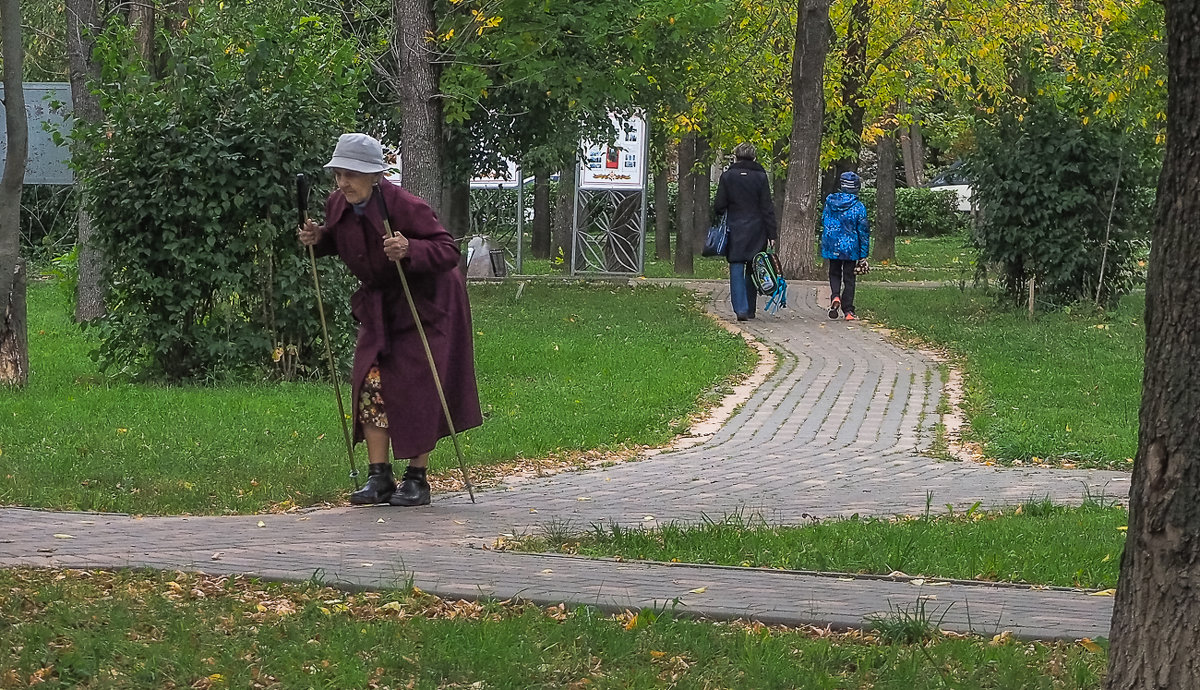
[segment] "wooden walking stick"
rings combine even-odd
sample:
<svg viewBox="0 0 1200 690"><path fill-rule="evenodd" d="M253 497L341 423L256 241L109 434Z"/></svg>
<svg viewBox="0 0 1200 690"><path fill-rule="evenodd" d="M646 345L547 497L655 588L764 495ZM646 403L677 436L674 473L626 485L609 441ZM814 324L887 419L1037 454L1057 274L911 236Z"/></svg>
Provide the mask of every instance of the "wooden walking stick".
<svg viewBox="0 0 1200 690"><path fill-rule="evenodd" d="M357 480L358 474L354 457L352 437L347 422L340 386L340 382L329 336L317 271L314 248L309 244L308 250L319 315L331 377L335 391L340 419L347 450L350 467L350 478L356 491L359 487ZM299 225L302 229L308 220L307 213L310 185L305 175L301 173L296 177L297 193L297 205Z"/></svg>
<svg viewBox="0 0 1200 690"><path fill-rule="evenodd" d="M444 392L428 340L421 322L403 269L400 261L395 261L404 294L425 352L441 405L448 425L462 475L472 503L475 503L473 488L466 467L464 458ZM377 183L374 188L374 194L378 201L385 233L389 237L397 236L390 224L387 206L381 189Z"/></svg>

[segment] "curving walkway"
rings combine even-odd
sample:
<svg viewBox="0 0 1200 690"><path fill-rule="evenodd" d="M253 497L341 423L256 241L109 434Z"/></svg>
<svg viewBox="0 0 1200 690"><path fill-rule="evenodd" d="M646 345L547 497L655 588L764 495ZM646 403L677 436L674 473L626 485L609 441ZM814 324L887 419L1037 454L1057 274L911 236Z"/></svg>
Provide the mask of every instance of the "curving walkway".
<svg viewBox="0 0 1200 690"><path fill-rule="evenodd" d="M816 284L793 285L790 308L740 325L775 351L778 365L726 424L701 444L632 462L538 479L514 480L500 489L478 493L474 506L464 495L438 496L429 509L345 508L289 515L136 519L128 516L0 509L0 566L147 567L250 574L287 580L319 579L352 586L383 587L413 582L426 591L448 597L518 597L545 604L589 604L609 610L674 605L686 614L717 618L751 617L769 623L862 626L866 616L922 606L944 629L1045 638L1106 637L1113 599L1070 590L785 572L767 570L623 562L489 550L499 535L582 528L598 523L650 526L673 522L694 522L738 512L785 525L850 514L919 514L930 501L934 509L1013 505L1032 497L1077 503L1087 494L1126 500L1129 476L1119 472L1003 468L935 460L925 456L933 440L942 383L937 365L919 354L891 345L868 324L827 320ZM712 292L714 313L732 321L725 286L711 282L687 285Z"/></svg>

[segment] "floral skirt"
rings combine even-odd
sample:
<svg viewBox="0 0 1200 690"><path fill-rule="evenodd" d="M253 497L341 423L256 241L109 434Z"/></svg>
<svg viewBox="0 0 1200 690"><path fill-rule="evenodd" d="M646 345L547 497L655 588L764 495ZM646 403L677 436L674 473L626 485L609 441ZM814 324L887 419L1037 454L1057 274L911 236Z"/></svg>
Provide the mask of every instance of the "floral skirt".
<svg viewBox="0 0 1200 690"><path fill-rule="evenodd" d="M388 429L388 421L382 393L380 371L377 364L373 364L366 377L361 388L359 402L360 418L363 424L370 425L380 428Z"/></svg>

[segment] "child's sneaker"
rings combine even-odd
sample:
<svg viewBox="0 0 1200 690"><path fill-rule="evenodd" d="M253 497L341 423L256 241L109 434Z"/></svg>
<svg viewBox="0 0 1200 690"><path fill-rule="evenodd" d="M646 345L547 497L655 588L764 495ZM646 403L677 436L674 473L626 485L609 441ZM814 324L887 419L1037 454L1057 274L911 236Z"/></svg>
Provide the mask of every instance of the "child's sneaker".
<svg viewBox="0 0 1200 690"><path fill-rule="evenodd" d="M855 321L858 319L857 318L853 312L846 312L845 315L845 320L848 321Z"/></svg>
<svg viewBox="0 0 1200 690"><path fill-rule="evenodd" d="M839 297L833 297L830 308L828 312L828 318L837 320L841 306L841 301Z"/></svg>

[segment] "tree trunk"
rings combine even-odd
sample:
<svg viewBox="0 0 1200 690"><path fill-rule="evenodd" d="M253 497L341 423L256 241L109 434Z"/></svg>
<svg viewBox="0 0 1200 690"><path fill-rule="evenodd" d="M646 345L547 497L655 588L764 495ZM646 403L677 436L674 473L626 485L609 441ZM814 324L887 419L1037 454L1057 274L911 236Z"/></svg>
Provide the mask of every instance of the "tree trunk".
<svg viewBox="0 0 1200 690"><path fill-rule="evenodd" d="M711 189L711 164L709 160L712 150L708 139L700 136L697 140L697 162L700 166L700 171L695 173L693 181L694 196L693 209L693 230L695 241L695 252L701 253L707 236L707 230L711 223L712 210Z"/></svg>
<svg viewBox="0 0 1200 690"><path fill-rule="evenodd" d="M99 78L99 68L92 59L94 44L93 36L101 29L95 0L66 0L67 48L74 117L79 121L93 123L100 119L100 110L98 100L88 87L88 82ZM78 277L75 313L76 321L87 322L99 318L105 314L103 271L105 258L92 240L92 225L87 206L88 202L86 189L77 181L80 197L78 216Z"/></svg>
<svg viewBox="0 0 1200 690"><path fill-rule="evenodd" d="M470 185L468 180L452 180L444 177L445 185L439 196L441 200L439 218L442 224L453 237L461 239L469 234L471 228L470 207Z"/></svg>
<svg viewBox="0 0 1200 690"><path fill-rule="evenodd" d="M772 196L776 218L781 219L783 215L784 203L786 195L786 154L788 143L785 139L777 139L773 147L772 168Z"/></svg>
<svg viewBox="0 0 1200 690"><path fill-rule="evenodd" d="M442 113L438 92L438 82L431 45L425 37L433 35L435 29L431 0L393 0L393 14L397 27L392 48L400 68L400 94L402 121L402 174L404 187L430 204L436 212L440 212L443 177Z"/></svg>
<svg viewBox="0 0 1200 690"><path fill-rule="evenodd" d="M1162 690L1200 687L1200 564L1200 426L1195 423L1200 404L1200 333L1194 318L1200 307L1200 156L1200 76L1200 3L1166 0L1168 91L1166 152L1159 183L1156 216L1146 294L1146 345L1138 449L1131 483L1129 520L1111 631L1107 688L1125 690Z"/></svg>
<svg viewBox="0 0 1200 690"><path fill-rule="evenodd" d="M563 270L569 272L571 254L575 195L576 171L572 168L568 168L560 174L553 226L554 258L561 258Z"/></svg>
<svg viewBox="0 0 1200 690"><path fill-rule="evenodd" d="M918 122L914 120L911 124L902 129L900 139L905 170L906 184L910 187L919 187L925 184L924 170L925 166L925 147L922 133ZM905 103L901 99L901 111L905 110Z"/></svg>
<svg viewBox="0 0 1200 690"><path fill-rule="evenodd" d="M540 169L535 172L533 212L533 219L531 233L531 253L534 258L541 259L550 259L552 242L551 229L551 211L549 183L550 179L549 170Z"/></svg>
<svg viewBox="0 0 1200 690"><path fill-rule="evenodd" d="M692 275L694 271L695 242L693 229L694 223L695 185L692 171L696 158L696 135L688 134L681 139L678 150L678 185L676 207L676 248L674 264L674 271L680 275Z"/></svg>
<svg viewBox="0 0 1200 690"><path fill-rule="evenodd" d="M128 24L135 29L134 36L140 57L145 62L151 79L156 80L161 77L157 55L155 39L156 19L156 9L153 0L146 0L130 3L128 11Z"/></svg>
<svg viewBox="0 0 1200 690"><path fill-rule="evenodd" d="M20 6L20 0L0 0L0 52L3 58L3 71L5 122L7 137L7 154L0 185L0 359L0 384L24 386L27 375L27 351L24 298L25 273L19 261L19 236L21 200L28 148L27 116L22 82L24 59Z"/></svg>
<svg viewBox="0 0 1200 690"><path fill-rule="evenodd" d="M163 5L164 25L168 32L174 37L178 37L185 26L189 8L189 0L165 0Z"/></svg>
<svg viewBox="0 0 1200 690"><path fill-rule="evenodd" d="M18 260L15 270L5 310L0 315L0 385L24 387L28 380L27 314L26 309L26 270L24 261Z"/></svg>
<svg viewBox="0 0 1200 690"><path fill-rule="evenodd" d="M654 173L654 180L655 196L654 200L655 216L655 256L658 261L670 261L671 255L670 247L671 217L669 203L669 189L668 184L669 171L668 166L665 162L661 167L657 168Z"/></svg>
<svg viewBox="0 0 1200 690"><path fill-rule="evenodd" d="M880 138L878 145L878 169L876 183L876 226L873 230L873 258L878 261L886 260L895 261L896 213L895 141L893 135L889 134Z"/></svg>
<svg viewBox="0 0 1200 690"><path fill-rule="evenodd" d="M825 103L823 89L824 66L832 31L829 19L830 0L801 0L798 6L796 37L792 68L793 118L787 181L780 233L780 259L785 276L792 279L818 279L814 258L814 238L818 223L818 193L820 182L819 164Z"/></svg>
<svg viewBox="0 0 1200 690"><path fill-rule="evenodd" d="M846 129L842 133L841 141L848 151L834 166L837 173L857 170L861 146L863 123L865 115L865 107L861 102L861 94L867 78L867 48L871 24L870 11L870 0L854 0L850 13L847 29L847 44L841 88L843 105L848 109Z"/></svg>

